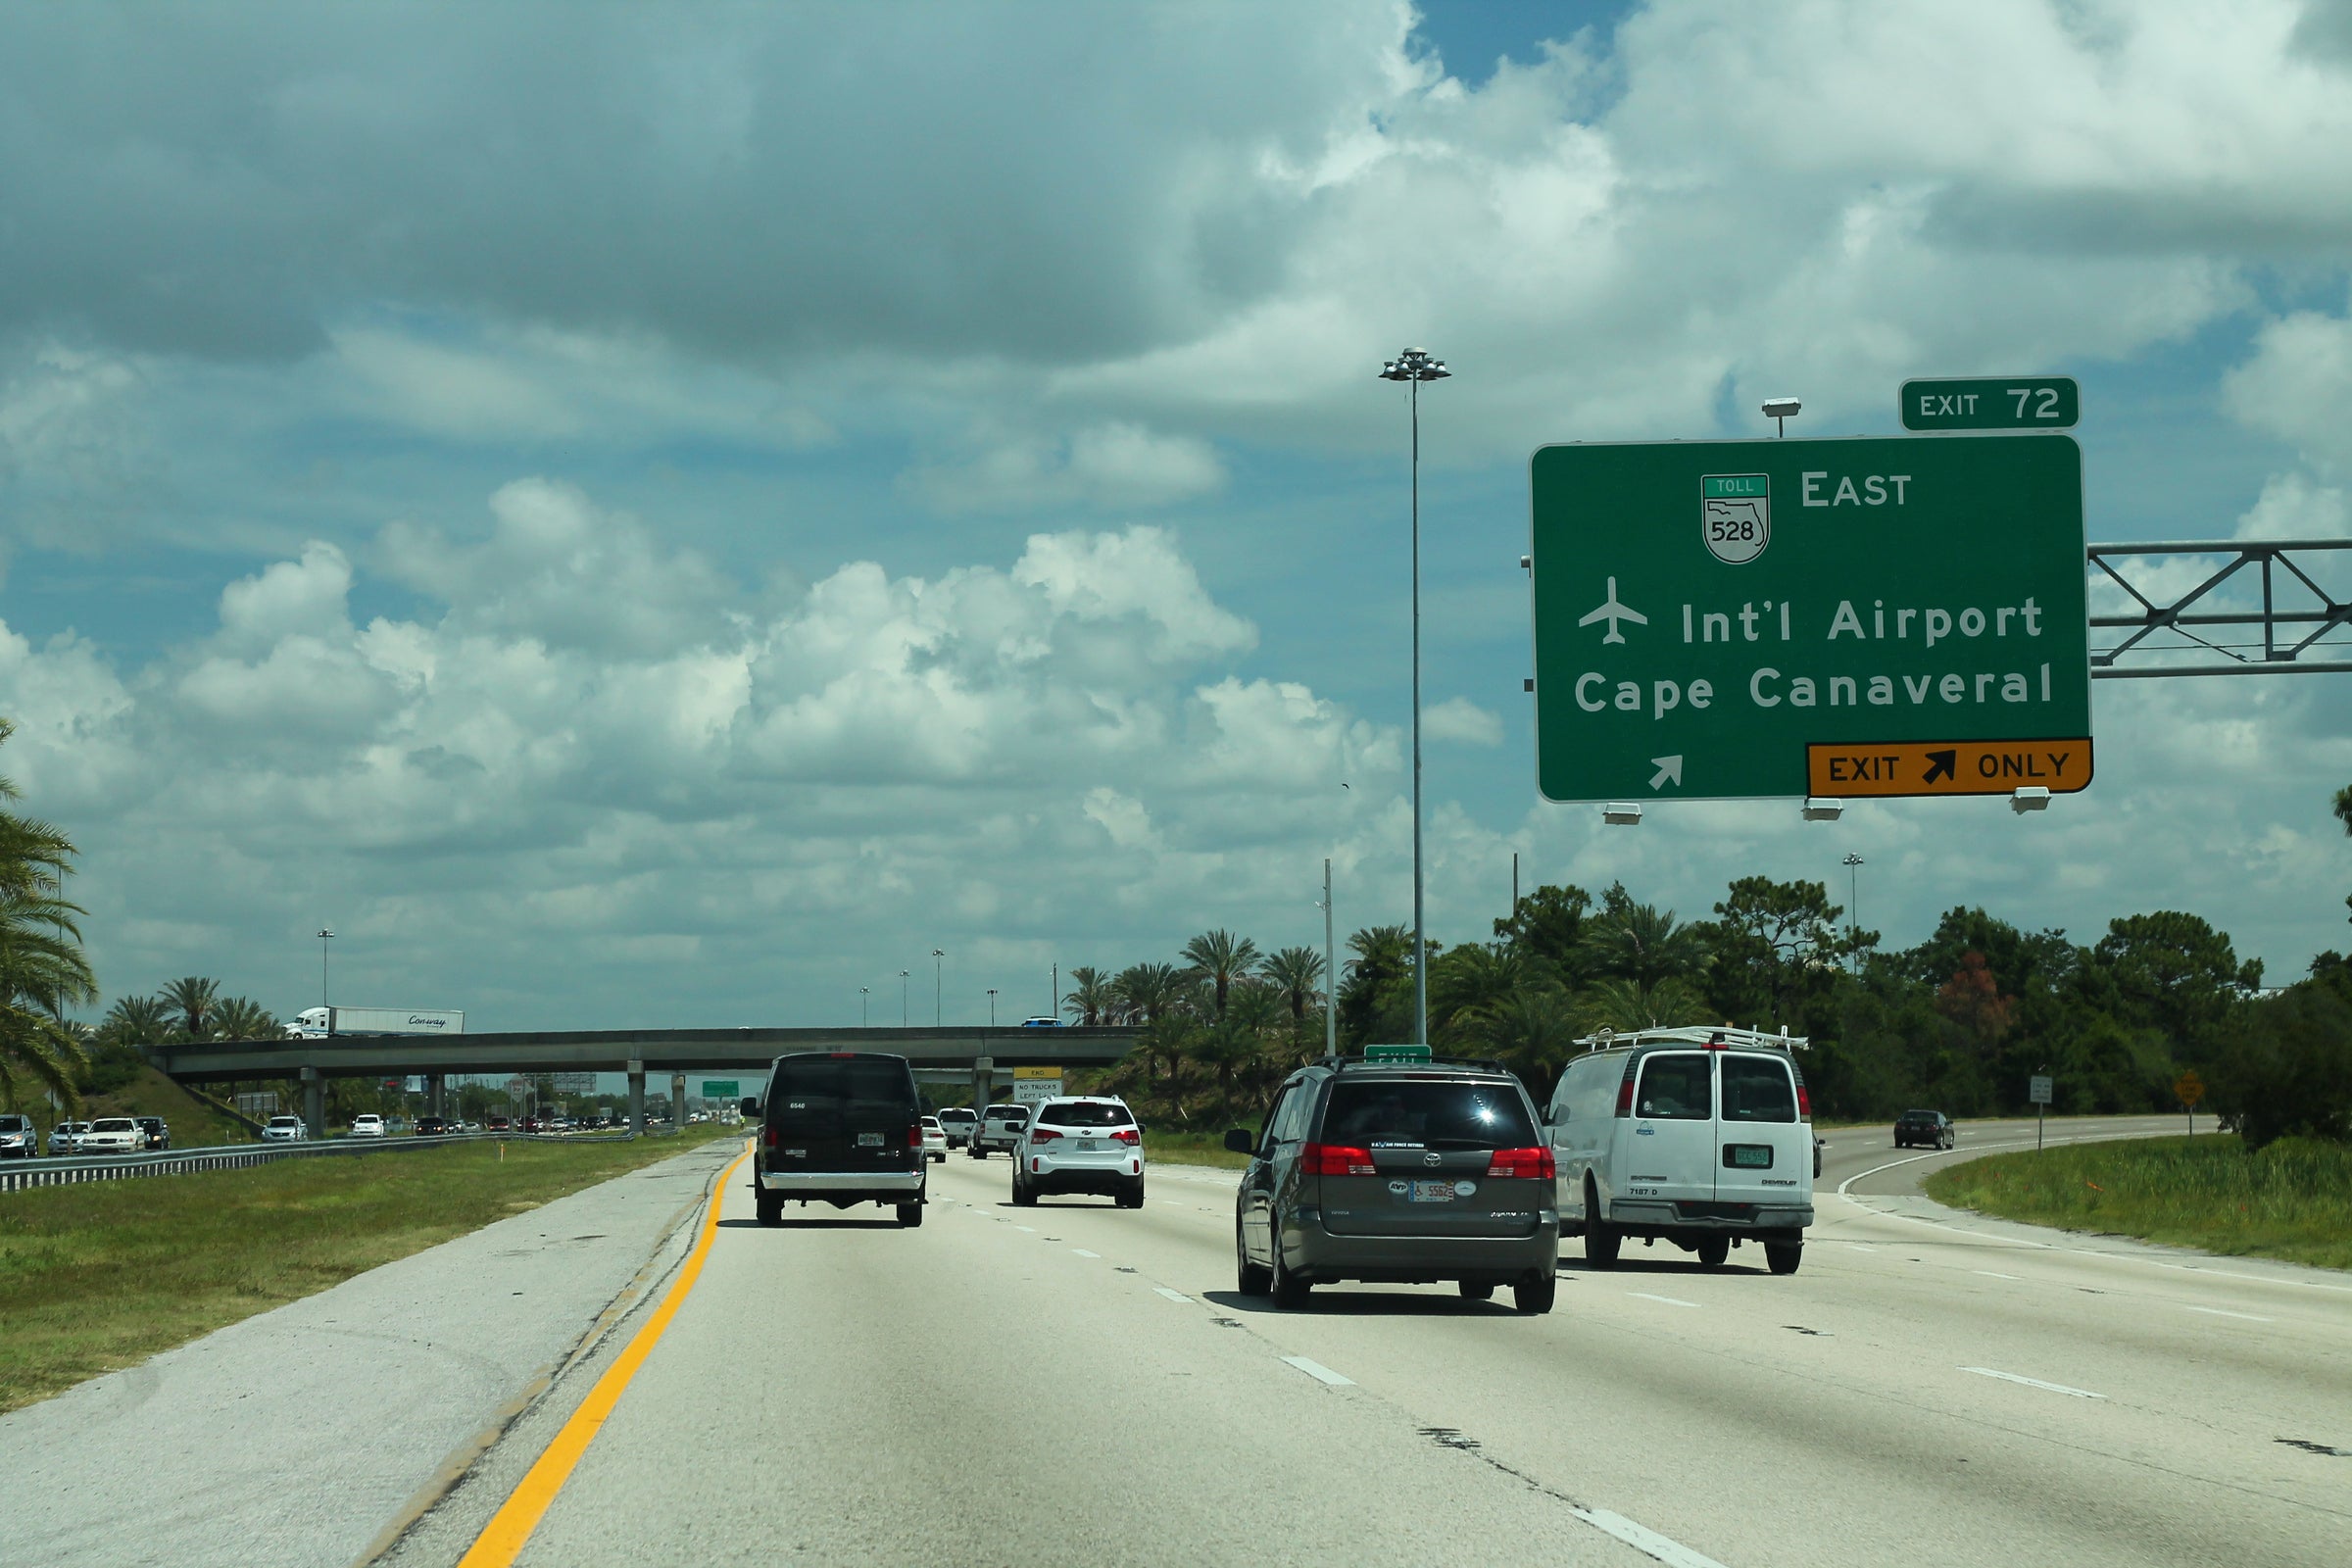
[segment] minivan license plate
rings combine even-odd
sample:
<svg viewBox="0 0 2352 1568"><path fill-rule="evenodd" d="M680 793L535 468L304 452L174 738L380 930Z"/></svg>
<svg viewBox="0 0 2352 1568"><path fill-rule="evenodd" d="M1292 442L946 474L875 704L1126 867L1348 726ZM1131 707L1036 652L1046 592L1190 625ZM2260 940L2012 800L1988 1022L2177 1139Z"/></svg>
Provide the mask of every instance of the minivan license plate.
<svg viewBox="0 0 2352 1568"><path fill-rule="evenodd" d="M880 1132L862 1132L858 1135L858 1147L864 1148L878 1148L883 1146L884 1138Z"/></svg>
<svg viewBox="0 0 2352 1568"><path fill-rule="evenodd" d="M1409 1200L1416 1202L1436 1202L1450 1201L1456 1197L1452 1181L1417 1181L1412 1183Z"/></svg>

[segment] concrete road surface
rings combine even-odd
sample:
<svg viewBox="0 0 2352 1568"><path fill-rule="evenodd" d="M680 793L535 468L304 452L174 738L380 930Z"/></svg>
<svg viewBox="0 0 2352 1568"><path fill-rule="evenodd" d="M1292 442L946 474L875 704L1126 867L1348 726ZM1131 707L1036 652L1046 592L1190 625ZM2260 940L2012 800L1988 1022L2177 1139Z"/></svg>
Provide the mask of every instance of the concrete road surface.
<svg viewBox="0 0 2352 1568"><path fill-rule="evenodd" d="M1713 1273L1669 1248L1632 1249L1619 1270L1591 1271L1568 1243L1556 1312L1535 1319L1435 1288L1324 1287L1300 1313L1234 1294L1230 1174L1162 1168L1141 1212L1083 1198L1013 1209L1004 1158L935 1165L928 1223L905 1232L867 1208L760 1230L739 1175L702 1278L519 1557L531 1565L785 1563L1717 1563L1736 1568L1886 1564L2314 1565L2352 1562L2352 1281L2320 1271L2228 1261L1907 1211L1906 1186L1935 1160L1899 1165L1882 1131L1831 1132L1818 1225L1799 1275L1771 1278L1749 1249ZM564 1417L564 1400L548 1400L389 1559L404 1565L454 1563ZM2015 1124L1966 1128L1956 1157L2016 1137Z"/></svg>

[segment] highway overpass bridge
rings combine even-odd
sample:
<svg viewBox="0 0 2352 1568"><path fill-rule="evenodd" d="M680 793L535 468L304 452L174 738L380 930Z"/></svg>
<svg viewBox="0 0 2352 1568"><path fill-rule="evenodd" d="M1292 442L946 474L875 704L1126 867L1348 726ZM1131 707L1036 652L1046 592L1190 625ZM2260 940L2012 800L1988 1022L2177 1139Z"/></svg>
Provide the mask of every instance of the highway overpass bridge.
<svg viewBox="0 0 2352 1568"><path fill-rule="evenodd" d="M333 1077L426 1076L438 1103L441 1082L449 1075L523 1075L603 1070L627 1074L633 1127L642 1131L646 1074L670 1073L673 1105L682 1100L687 1072L712 1072L758 1079L776 1055L803 1051L871 1051L905 1055L924 1078L970 1079L974 1104L987 1103L997 1075L1016 1066L1109 1066L1124 1058L1140 1032L1130 1026L1035 1028L771 1028L547 1031L432 1036L365 1036L200 1042L149 1051L153 1065L186 1085L295 1078L304 1084L304 1113L314 1135L323 1135L323 1083Z"/></svg>

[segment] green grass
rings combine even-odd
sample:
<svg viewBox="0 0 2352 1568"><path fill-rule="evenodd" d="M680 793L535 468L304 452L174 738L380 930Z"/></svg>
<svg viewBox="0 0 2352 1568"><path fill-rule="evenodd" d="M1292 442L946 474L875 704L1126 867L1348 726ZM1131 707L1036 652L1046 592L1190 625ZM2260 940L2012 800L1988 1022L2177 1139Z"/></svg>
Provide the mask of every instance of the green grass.
<svg viewBox="0 0 2352 1568"><path fill-rule="evenodd" d="M734 1131L692 1125L684 1138L657 1137L631 1142L561 1143L482 1143L397 1153L294 1159L252 1168L31 1189L0 1196L0 1411L11 1410L381 1265Z"/></svg>
<svg viewBox="0 0 2352 1568"><path fill-rule="evenodd" d="M2072 1230L2126 1235L2225 1255L2262 1256L2337 1269L2352 1269L2352 1147L2300 1139L2283 1139L2251 1155L2233 1135L2126 1140L1983 1157L1936 1172L1926 1181L1926 1194L1937 1201L2000 1217Z"/></svg>
<svg viewBox="0 0 2352 1568"><path fill-rule="evenodd" d="M1221 1134L1161 1132L1147 1129L1143 1139L1148 1160L1241 1169L1248 1165L1249 1157L1224 1150Z"/></svg>

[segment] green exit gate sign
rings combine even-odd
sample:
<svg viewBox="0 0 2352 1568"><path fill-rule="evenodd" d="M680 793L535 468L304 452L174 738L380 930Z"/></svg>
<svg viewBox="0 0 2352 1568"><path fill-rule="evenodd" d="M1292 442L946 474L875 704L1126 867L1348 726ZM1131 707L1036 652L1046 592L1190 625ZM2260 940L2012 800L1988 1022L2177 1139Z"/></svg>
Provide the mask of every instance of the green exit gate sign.
<svg viewBox="0 0 2352 1568"><path fill-rule="evenodd" d="M1920 379L1903 382L1899 395L1899 413L1904 429L1916 431L2057 430L2074 427L2080 419L2080 395L2077 380L2064 375Z"/></svg>
<svg viewBox="0 0 2352 1568"><path fill-rule="evenodd" d="M1539 789L1552 801L2009 792L2022 784L2069 792L2088 781L2089 696L2081 456L2070 436L2040 440L1881 438L1558 445L1540 449L1530 465Z"/></svg>

